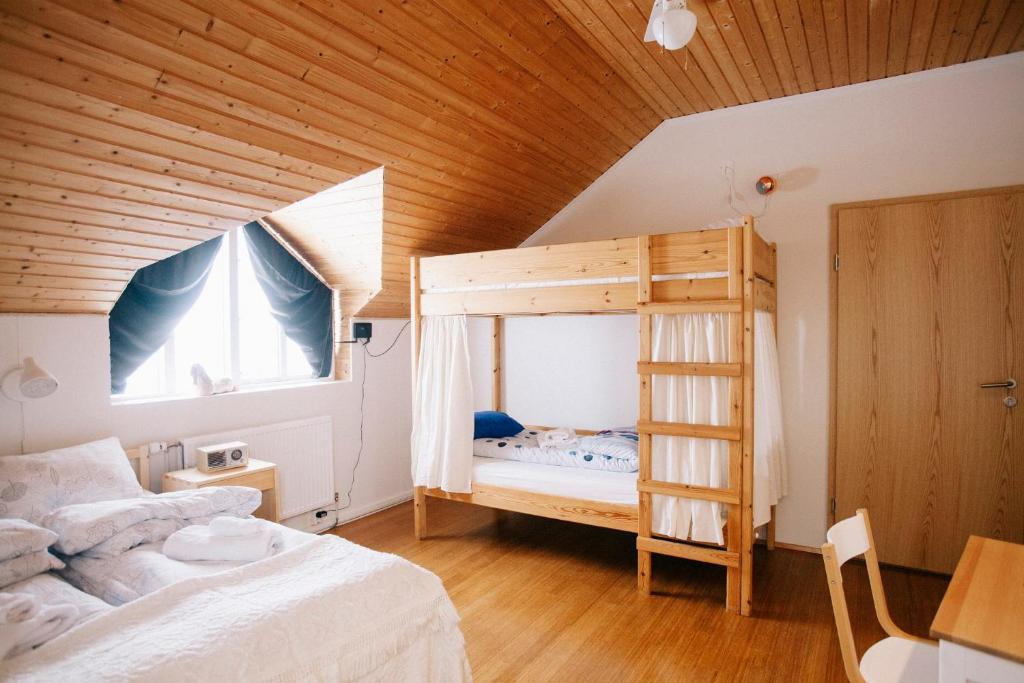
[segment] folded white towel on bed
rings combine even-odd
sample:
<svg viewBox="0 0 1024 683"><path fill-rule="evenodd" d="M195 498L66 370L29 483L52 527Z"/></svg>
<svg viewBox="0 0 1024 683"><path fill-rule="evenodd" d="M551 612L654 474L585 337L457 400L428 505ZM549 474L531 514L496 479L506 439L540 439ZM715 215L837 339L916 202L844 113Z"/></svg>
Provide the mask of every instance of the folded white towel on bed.
<svg viewBox="0 0 1024 683"><path fill-rule="evenodd" d="M163 554L172 559L184 561L226 561L247 562L267 558L277 553L282 546L283 540L281 532L270 525L265 525L259 532L242 535L226 536L213 534L209 526L193 525L184 528L170 535L163 544Z"/></svg>
<svg viewBox="0 0 1024 683"><path fill-rule="evenodd" d="M5 600L6 604L15 606L15 617L23 617L13 621L0 622L0 658L4 659L16 656L48 641L72 627L78 621L79 609L72 604L43 605L37 597L31 595L18 593L8 593L2 595L11 597ZM12 607L6 611L11 616ZM26 602L31 605L26 609ZM25 613L31 616L24 617Z"/></svg>
<svg viewBox="0 0 1024 683"><path fill-rule="evenodd" d="M267 521L256 518L243 518L224 516L219 516L210 521L209 528L211 535L220 536L242 536L261 533L267 526Z"/></svg>
<svg viewBox="0 0 1024 683"><path fill-rule="evenodd" d="M537 435L537 442L539 447L554 447L570 445L577 441L577 436L575 431L571 428L557 428L550 430L544 431Z"/></svg>

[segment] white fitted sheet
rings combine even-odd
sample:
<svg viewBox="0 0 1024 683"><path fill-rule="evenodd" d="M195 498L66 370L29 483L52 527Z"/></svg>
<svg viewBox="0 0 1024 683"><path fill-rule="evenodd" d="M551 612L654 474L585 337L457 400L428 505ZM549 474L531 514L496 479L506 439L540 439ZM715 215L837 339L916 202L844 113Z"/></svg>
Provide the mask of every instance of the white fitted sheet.
<svg viewBox="0 0 1024 683"><path fill-rule="evenodd" d="M609 503L637 505L636 472L624 473L547 465L475 456L473 460L473 482L533 492Z"/></svg>

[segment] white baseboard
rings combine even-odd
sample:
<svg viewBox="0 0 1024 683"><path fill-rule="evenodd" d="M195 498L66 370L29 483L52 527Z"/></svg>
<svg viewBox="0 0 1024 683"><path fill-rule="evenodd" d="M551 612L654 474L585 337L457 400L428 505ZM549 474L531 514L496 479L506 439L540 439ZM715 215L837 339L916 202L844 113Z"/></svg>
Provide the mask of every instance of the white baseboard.
<svg viewBox="0 0 1024 683"><path fill-rule="evenodd" d="M413 496L411 491L405 491L405 492L369 503L356 508L349 508L338 511L337 525L341 525L411 500Z"/></svg>

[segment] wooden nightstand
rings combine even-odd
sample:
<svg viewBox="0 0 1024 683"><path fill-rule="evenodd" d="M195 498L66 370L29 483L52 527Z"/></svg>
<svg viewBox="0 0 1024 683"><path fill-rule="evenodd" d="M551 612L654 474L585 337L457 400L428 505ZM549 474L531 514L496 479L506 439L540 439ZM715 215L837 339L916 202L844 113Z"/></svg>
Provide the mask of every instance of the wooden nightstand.
<svg viewBox="0 0 1024 683"><path fill-rule="evenodd" d="M279 512L277 496L278 481L276 464L251 458L247 466L207 474L193 468L164 473L162 487L163 492L202 488L212 486L246 486L258 489L262 492L262 504L252 515L275 522L279 521Z"/></svg>

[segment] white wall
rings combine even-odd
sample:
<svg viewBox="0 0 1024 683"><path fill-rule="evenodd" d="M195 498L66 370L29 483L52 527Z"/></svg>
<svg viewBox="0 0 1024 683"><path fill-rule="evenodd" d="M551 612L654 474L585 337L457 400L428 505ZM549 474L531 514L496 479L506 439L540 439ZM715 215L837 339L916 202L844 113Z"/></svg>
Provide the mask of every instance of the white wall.
<svg viewBox="0 0 1024 683"><path fill-rule="evenodd" d="M695 228L731 217L722 167L729 161L735 164L737 184L755 213L761 206L753 191L754 180L765 173L776 176L781 183L757 229L779 245L779 331L785 418L789 447L790 495L779 508L778 540L815 547L823 541L827 492L828 346L829 206L834 203L1024 183L1024 55L1018 54L955 67L675 119L665 122L532 237L527 244L547 244ZM636 344L635 319L553 318L513 322L509 342L509 411L526 419L578 426L603 426L630 421L635 415L635 379L614 354ZM573 385L587 367L586 385ZM572 388L567 396L555 392L558 385Z"/></svg>
<svg viewBox="0 0 1024 683"><path fill-rule="evenodd" d="M21 357L30 355L59 379L61 388L49 397L20 404L0 396L0 454L38 451L112 435L118 436L126 447L234 429L325 415L333 417L335 483L344 503L358 449L360 385L364 366L361 350L353 351L353 381L137 404L111 405L109 390L109 336L106 316L79 315L1 315L0 320L0 376L19 363ZM348 519L411 496L408 435L411 431L409 333L406 329L393 350L383 357L367 359L365 444L350 507L340 517ZM373 338L368 349L379 354L395 338L404 320L374 320ZM21 406L25 408L23 430Z"/></svg>

